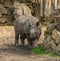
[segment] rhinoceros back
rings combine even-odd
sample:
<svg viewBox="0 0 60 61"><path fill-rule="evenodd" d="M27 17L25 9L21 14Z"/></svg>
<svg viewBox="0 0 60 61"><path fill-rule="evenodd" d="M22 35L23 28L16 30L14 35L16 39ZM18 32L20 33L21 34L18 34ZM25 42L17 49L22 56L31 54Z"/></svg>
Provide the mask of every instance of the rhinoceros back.
<svg viewBox="0 0 60 61"><path fill-rule="evenodd" d="M17 32L22 33L29 33L30 31L30 24L31 26L36 25L36 22L40 21L36 18L32 16L23 15L19 17L15 20L15 24L14 25Z"/></svg>

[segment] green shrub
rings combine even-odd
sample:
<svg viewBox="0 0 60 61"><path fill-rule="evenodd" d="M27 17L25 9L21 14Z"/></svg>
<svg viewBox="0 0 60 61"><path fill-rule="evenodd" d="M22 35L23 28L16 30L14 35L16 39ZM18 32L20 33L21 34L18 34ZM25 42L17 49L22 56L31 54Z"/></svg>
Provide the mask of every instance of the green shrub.
<svg viewBox="0 0 60 61"><path fill-rule="evenodd" d="M56 54L58 53L46 51L45 48L44 50L42 46L38 46L40 47L34 48L32 49L32 53L33 52L40 55L46 55L44 54L54 56L59 56L60 58L60 55Z"/></svg>

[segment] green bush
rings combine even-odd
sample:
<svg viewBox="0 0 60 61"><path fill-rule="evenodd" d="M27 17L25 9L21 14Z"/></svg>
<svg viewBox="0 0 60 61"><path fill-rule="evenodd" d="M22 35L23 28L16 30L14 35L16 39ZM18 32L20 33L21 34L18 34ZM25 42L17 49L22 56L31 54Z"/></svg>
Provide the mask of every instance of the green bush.
<svg viewBox="0 0 60 61"><path fill-rule="evenodd" d="M32 53L33 52L40 55L48 55L55 56L59 56L60 57L60 55L59 55L55 52L50 52L45 50L45 48L44 50L42 46L38 46L40 47L34 48L32 49Z"/></svg>

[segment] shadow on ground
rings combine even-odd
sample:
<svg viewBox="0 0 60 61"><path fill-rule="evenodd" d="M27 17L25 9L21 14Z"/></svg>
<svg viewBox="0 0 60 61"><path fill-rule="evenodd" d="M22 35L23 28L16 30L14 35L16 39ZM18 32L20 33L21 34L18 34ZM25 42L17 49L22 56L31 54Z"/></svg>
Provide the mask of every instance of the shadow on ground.
<svg viewBox="0 0 60 61"><path fill-rule="evenodd" d="M0 50L0 54L2 54L6 53L10 54L23 55L31 55L32 51L32 49L29 49L28 46L24 46L24 47L20 45L16 47L15 45L14 47L14 44L9 45L11 44L4 44L2 45L6 47L2 48L1 46Z"/></svg>

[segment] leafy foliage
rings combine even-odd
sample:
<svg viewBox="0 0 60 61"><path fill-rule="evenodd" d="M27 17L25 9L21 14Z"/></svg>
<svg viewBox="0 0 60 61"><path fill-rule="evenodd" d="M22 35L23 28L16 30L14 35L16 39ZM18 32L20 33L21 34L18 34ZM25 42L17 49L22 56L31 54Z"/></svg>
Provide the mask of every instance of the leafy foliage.
<svg viewBox="0 0 60 61"><path fill-rule="evenodd" d="M55 56L58 57L56 56L60 57L60 55L56 54L58 53L46 51L45 48L44 50L42 46L38 46L40 47L34 48L32 49L32 53L33 52L40 55L46 55Z"/></svg>

